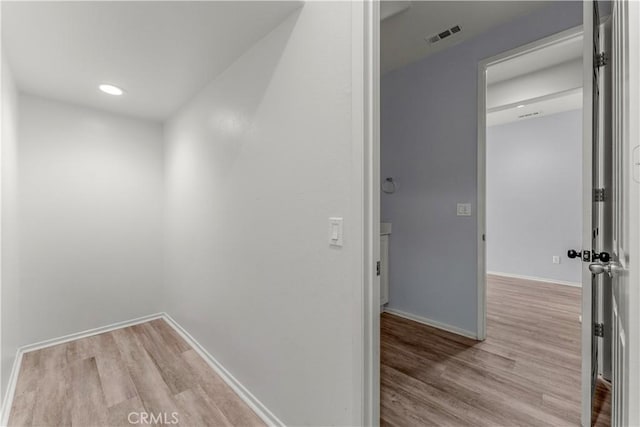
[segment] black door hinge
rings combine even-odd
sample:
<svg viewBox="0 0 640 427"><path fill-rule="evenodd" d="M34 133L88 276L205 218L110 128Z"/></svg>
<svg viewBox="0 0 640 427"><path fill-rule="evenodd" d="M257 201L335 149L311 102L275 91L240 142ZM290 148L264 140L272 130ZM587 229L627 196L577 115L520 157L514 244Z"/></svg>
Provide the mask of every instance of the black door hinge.
<svg viewBox="0 0 640 427"><path fill-rule="evenodd" d="M607 65L608 63L608 56L606 52L602 52L600 53L595 55L594 62L594 66L599 68Z"/></svg>
<svg viewBox="0 0 640 427"><path fill-rule="evenodd" d="M593 200L595 202L604 202L606 197L605 190L604 188L596 188L594 189Z"/></svg>
<svg viewBox="0 0 640 427"><path fill-rule="evenodd" d="M376 263L376 275L379 276L380 276L381 272L381 263L382 262L378 261Z"/></svg>
<svg viewBox="0 0 640 427"><path fill-rule="evenodd" d="M594 326L594 336L599 337L604 337L604 324L602 323L595 323Z"/></svg>

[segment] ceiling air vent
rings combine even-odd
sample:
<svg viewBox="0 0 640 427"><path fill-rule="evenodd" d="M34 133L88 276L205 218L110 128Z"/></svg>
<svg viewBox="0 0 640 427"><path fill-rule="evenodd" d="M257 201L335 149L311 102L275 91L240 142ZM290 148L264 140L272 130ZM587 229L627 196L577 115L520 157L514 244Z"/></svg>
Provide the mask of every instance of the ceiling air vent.
<svg viewBox="0 0 640 427"><path fill-rule="evenodd" d="M462 31L461 26L457 25L436 34L429 36L425 38L430 44L433 44Z"/></svg>

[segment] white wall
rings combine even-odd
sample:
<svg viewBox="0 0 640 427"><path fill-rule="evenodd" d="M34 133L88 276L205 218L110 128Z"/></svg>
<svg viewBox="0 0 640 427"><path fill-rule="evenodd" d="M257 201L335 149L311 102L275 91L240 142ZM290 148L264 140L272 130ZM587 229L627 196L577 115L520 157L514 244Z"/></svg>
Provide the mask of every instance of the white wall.
<svg viewBox="0 0 640 427"><path fill-rule="evenodd" d="M167 275L165 299L168 311L240 381L286 425L358 425L361 416L356 407L361 385L356 380L355 367L362 364L354 359L354 337L361 334L353 302L358 300L360 243L356 237L363 218L359 218L357 201L352 200L352 165L356 157L351 138L351 4L338 2L309 2L233 64L227 71L215 79L166 126L167 208ZM344 216L345 246L333 249L328 242L328 217Z"/></svg>
<svg viewBox="0 0 640 427"><path fill-rule="evenodd" d="M19 282L18 246L17 159L18 94L11 71L3 55L1 69L1 120L0 161L1 175L1 220L0 233L1 247L0 312L1 388L3 397L6 390L9 377L19 343L19 327L20 323L18 302Z"/></svg>
<svg viewBox="0 0 640 427"><path fill-rule="evenodd" d="M159 291L162 274L163 141L161 124L137 120L33 96L20 94L19 103L19 145L18 156L20 219L20 284L19 288L20 346L156 312L161 309Z"/></svg>
<svg viewBox="0 0 640 427"><path fill-rule="evenodd" d="M566 258L567 250L581 248L582 235L582 110L577 110L487 128L487 212L487 271L533 277L564 282L581 283L582 262ZM561 264L552 264L553 255L560 256Z"/></svg>

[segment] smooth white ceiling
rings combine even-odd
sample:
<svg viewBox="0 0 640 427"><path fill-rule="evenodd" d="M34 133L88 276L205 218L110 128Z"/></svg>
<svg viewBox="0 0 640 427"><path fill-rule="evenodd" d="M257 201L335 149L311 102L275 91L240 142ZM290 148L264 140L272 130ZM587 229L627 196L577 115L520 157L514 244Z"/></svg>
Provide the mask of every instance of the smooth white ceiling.
<svg viewBox="0 0 640 427"><path fill-rule="evenodd" d="M519 108L514 104L487 114L487 126L492 126L555 114L562 112L581 109L583 100L582 94L582 90L578 89L532 100L528 100L523 108Z"/></svg>
<svg viewBox="0 0 640 427"><path fill-rule="evenodd" d="M463 41L472 38L493 27L530 13L549 4L545 1L413 1L409 8L381 22L381 73L384 74L392 70L403 66L450 47ZM425 38L459 24L463 31L432 45L427 42Z"/></svg>
<svg viewBox="0 0 640 427"><path fill-rule="evenodd" d="M491 126L553 114L582 108L582 35L572 39L523 54L491 66L487 70L487 108L489 108L487 116L487 125ZM518 108L519 104L525 107Z"/></svg>
<svg viewBox="0 0 640 427"><path fill-rule="evenodd" d="M487 94L486 98L487 108L491 109L505 105L569 90L583 87L583 71L581 58L578 58L546 68L539 69L533 72L515 76L507 80L497 82L487 86Z"/></svg>
<svg viewBox="0 0 640 427"><path fill-rule="evenodd" d="M489 67L487 71L487 84L489 85L543 69L548 68L582 58L583 38L581 35L568 40L516 57Z"/></svg>
<svg viewBox="0 0 640 427"><path fill-rule="evenodd" d="M195 1L85 2L12 2L2 1L2 44L8 61L20 89L26 92L133 116L156 120L164 120L173 114L213 78L302 4L298 1L224 1L202 2ZM98 91L98 84L104 82L123 87L127 94L120 97L108 96Z"/></svg>

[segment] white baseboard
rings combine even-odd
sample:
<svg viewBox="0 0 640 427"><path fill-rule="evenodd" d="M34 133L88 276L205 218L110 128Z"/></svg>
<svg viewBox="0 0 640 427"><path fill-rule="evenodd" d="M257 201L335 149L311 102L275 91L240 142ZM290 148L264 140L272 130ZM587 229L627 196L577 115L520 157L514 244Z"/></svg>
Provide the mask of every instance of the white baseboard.
<svg viewBox="0 0 640 427"><path fill-rule="evenodd" d="M60 337L42 341L37 343L26 345L20 348L24 354L25 353L68 342L100 334L146 322L163 317L164 313L157 313L125 321L118 322L108 325L80 332L67 335Z"/></svg>
<svg viewBox="0 0 640 427"><path fill-rule="evenodd" d="M564 281L560 280L543 278L532 276L519 275L515 274L500 272L495 272L491 271L486 273L489 275L501 276L503 277L519 279L535 281L574 287L582 287L582 283L578 282Z"/></svg>
<svg viewBox="0 0 640 427"><path fill-rule="evenodd" d="M196 340L170 316L163 312L115 323L109 325L80 332L23 346L17 350L6 391L0 411L0 426L7 426L15 392L23 355L29 352L104 333L161 318L165 320L174 330L186 340L189 344L257 415L268 425L280 427L285 425L274 414L253 395L228 371Z"/></svg>
<svg viewBox="0 0 640 427"><path fill-rule="evenodd" d="M281 421L261 402L246 388L220 363L192 336L171 317L167 313L163 313L165 319L170 326L180 334L211 367L234 391L267 425L272 426L283 427L286 425Z"/></svg>
<svg viewBox="0 0 640 427"><path fill-rule="evenodd" d="M465 329L450 325L409 313L399 310L387 307L385 307L384 311L394 315L418 322L439 329L459 335L469 338L477 340L477 335L475 332L471 332Z"/></svg>
<svg viewBox="0 0 640 427"><path fill-rule="evenodd" d="M16 388L18 375L21 366L22 358L22 353L20 349L18 349L15 356L5 393L0 410L0 425L4 427L8 425L9 416Z"/></svg>

